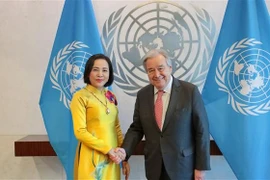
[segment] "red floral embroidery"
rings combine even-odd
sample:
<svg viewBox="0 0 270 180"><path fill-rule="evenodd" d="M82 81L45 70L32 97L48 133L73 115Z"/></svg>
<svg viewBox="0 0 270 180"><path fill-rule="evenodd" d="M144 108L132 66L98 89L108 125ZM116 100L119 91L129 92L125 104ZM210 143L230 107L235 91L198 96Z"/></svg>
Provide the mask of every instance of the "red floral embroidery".
<svg viewBox="0 0 270 180"><path fill-rule="evenodd" d="M107 91L105 95L106 97L109 101L110 102L115 104L116 106L118 104L116 98L114 94L109 91Z"/></svg>

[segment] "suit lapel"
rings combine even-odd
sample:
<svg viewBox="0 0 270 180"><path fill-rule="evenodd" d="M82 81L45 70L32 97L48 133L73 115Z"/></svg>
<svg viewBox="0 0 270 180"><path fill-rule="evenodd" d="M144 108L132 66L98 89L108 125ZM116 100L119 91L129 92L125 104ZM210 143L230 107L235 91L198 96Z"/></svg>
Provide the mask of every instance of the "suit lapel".
<svg viewBox="0 0 270 180"><path fill-rule="evenodd" d="M181 96L180 98L179 94L184 94L180 92L182 91L182 89L180 85L180 83L177 79L173 78L173 83L172 87L171 94L169 101L169 104L166 112L166 116L165 117L163 126L162 131L164 131L172 118L173 118L173 115L177 107L178 101L180 100L181 102Z"/></svg>

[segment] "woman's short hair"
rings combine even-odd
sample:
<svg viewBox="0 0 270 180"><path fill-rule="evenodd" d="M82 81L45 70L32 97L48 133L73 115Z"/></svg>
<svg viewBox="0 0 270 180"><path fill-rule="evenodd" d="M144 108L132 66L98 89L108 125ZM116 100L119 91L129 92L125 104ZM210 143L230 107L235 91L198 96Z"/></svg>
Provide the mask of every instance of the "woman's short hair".
<svg viewBox="0 0 270 180"><path fill-rule="evenodd" d="M149 51L148 51L143 58L143 65L146 71L146 63L148 59L153 58L159 55L165 56L164 57L166 60L168 66L172 66L172 62L168 55L166 51L162 49L153 49Z"/></svg>
<svg viewBox="0 0 270 180"><path fill-rule="evenodd" d="M98 59L103 59L108 63L109 69L109 78L107 83L105 83L104 87L106 87L110 86L113 82L114 80L113 69L111 61L108 57L103 54L95 54L91 56L86 63L85 67L84 76L84 82L87 84L91 84L90 80L89 79L89 75L91 72L94 65L94 62Z"/></svg>

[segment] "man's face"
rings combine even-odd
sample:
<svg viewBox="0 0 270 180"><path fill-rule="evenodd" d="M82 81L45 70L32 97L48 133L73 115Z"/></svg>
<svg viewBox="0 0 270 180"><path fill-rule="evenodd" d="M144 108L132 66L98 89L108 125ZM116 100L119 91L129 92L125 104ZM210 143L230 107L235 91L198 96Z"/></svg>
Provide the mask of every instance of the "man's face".
<svg viewBox="0 0 270 180"><path fill-rule="evenodd" d="M167 65L167 63L165 57L161 55L158 55L155 57L147 59L145 66L146 66L146 72L147 72L150 83L156 87L157 89L162 90L166 87L169 82L172 71L172 67Z"/></svg>

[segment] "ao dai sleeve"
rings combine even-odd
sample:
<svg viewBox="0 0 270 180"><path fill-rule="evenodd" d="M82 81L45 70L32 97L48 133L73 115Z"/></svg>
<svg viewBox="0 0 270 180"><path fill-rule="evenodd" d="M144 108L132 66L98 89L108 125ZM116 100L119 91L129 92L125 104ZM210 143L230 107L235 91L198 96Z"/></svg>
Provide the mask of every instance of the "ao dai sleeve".
<svg viewBox="0 0 270 180"><path fill-rule="evenodd" d="M71 112L72 116L74 132L76 138L87 146L98 151L102 152L103 154L107 154L112 148L112 147L105 143L103 139L99 139L88 132L87 128L86 119L86 102L81 93L77 91L74 95L71 102L70 107Z"/></svg>
<svg viewBox="0 0 270 180"><path fill-rule="evenodd" d="M117 115L116 122L116 130L118 143L118 147L122 147L121 146L123 142L123 135L121 130L120 123L118 116Z"/></svg>

